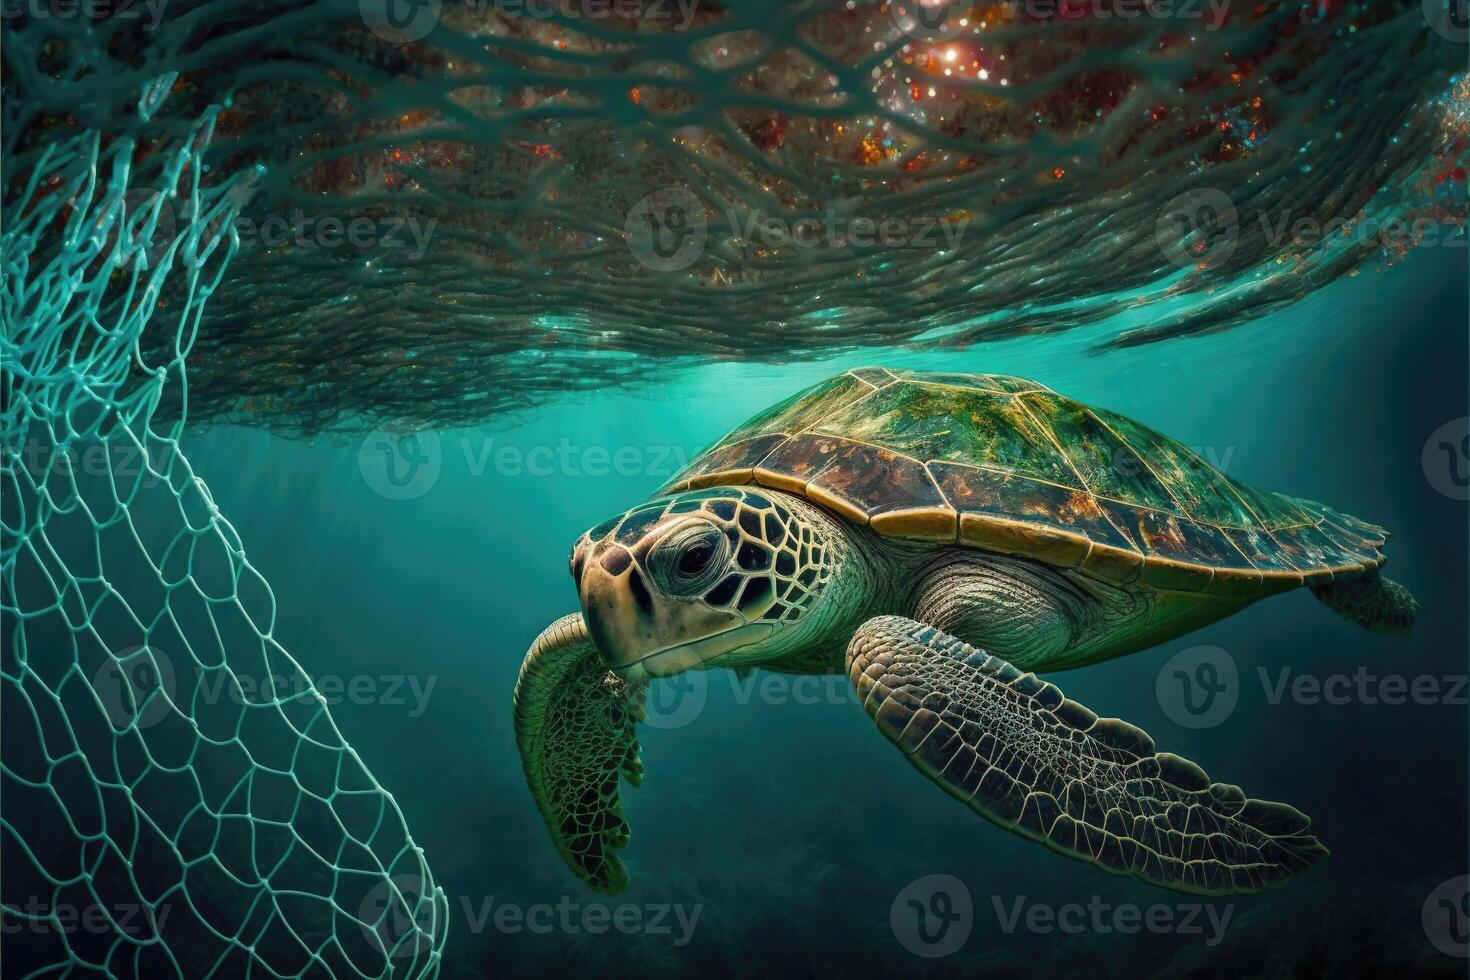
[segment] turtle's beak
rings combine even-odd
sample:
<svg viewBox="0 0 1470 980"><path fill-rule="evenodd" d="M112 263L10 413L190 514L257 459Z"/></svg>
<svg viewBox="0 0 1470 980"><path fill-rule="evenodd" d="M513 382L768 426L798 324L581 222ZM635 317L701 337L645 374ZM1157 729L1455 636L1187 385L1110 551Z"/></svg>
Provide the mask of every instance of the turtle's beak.
<svg viewBox="0 0 1470 980"><path fill-rule="evenodd" d="M758 641L771 633L770 625L746 626L743 617L734 611L715 609L696 599L677 599L658 592L640 565L639 556L648 550L636 543L631 550L615 542L605 542L600 549L584 539L574 553L572 562L584 616L591 637L609 668L623 677L668 676L696 667L705 661Z"/></svg>

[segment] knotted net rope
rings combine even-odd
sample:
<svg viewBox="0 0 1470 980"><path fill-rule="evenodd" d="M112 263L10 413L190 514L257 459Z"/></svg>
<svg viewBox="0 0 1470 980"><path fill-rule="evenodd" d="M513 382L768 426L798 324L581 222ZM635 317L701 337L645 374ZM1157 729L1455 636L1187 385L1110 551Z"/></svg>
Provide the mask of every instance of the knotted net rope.
<svg viewBox="0 0 1470 980"><path fill-rule="evenodd" d="M239 243L232 224L240 199L234 181L204 182L203 154L217 119L208 114L145 148L129 137L90 132L49 143L21 174L8 169L0 248L3 421L0 432L0 855L0 971L8 977L93 972L114 976L424 976L436 972L447 924L446 904L395 803L344 740L310 678L274 638L274 597L181 450L186 361L205 305ZM135 111L147 118L174 80L167 76L150 86ZM157 407L172 397L176 416L160 422Z"/></svg>
<svg viewBox="0 0 1470 980"><path fill-rule="evenodd" d="M576 387L637 380L688 360L791 358L862 346L963 346L991 339L1060 332L1140 309L1134 326L1098 342L1128 345L1230 326L1461 226L1465 210L1465 44L1449 0L655 0L323 0L312 4L173 0L156 29L115 30L107 44L60 43L45 56L19 52L30 111L20 131L69 126L108 104L117 79L159 63L179 72L168 104L179 114L224 105L210 158L225 174L263 164L244 210L249 240L200 324L191 412L307 431L372 424L388 417L467 423Z"/></svg>

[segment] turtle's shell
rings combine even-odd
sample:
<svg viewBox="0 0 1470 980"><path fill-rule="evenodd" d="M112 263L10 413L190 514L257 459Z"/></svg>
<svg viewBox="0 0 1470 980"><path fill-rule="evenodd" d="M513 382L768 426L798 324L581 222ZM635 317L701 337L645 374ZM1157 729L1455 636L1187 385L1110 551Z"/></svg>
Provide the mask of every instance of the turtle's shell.
<svg viewBox="0 0 1470 980"><path fill-rule="evenodd" d="M1186 592L1244 596L1322 582L1381 566L1386 531L1318 504L1249 487L1229 478L1180 444L1117 414L1085 406L1034 382L1008 376L913 372L863 367L828 379L752 418L686 466L660 494L712 486L754 483L798 494L882 535L965 545L1037 559L1113 581Z"/></svg>

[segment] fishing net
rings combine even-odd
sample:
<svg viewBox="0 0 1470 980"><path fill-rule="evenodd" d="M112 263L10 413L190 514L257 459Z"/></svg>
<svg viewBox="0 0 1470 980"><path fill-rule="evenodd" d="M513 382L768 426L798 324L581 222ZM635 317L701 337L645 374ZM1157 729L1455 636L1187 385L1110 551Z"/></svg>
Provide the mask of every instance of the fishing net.
<svg viewBox="0 0 1470 980"><path fill-rule="evenodd" d="M312 681L273 637L274 598L178 446L182 419L160 424L155 411L167 392L181 406L186 360L205 304L233 253L237 184L223 179L206 187L202 158L215 119L207 113L200 124L163 130L153 145L95 131L48 143L21 173L8 171L0 251L3 374L3 455L0 459L0 745L0 913L4 926L0 973L13 977L90 970L116 976L417 976L435 973L446 929L446 905L394 802L344 741ZM173 82L167 76L149 88L134 112L145 120ZM143 337L157 333L160 357L143 353Z"/></svg>
<svg viewBox="0 0 1470 980"><path fill-rule="evenodd" d="M1101 344L1132 344L1229 326L1462 225L1465 211L1464 32L1446 0L1004 0L804 0L328 0L311 4L173 0L159 26L111 25L107 43L56 42L26 81L30 131L70 125L110 104L118 79L155 64L179 71L167 110L190 115L224 104L210 158L224 173L263 164L242 224L247 242L208 309L196 344L192 412L306 431L379 423L385 416L457 424L534 403L548 393L666 372L672 359L782 359L866 345L947 345L1065 330L1128 311L1142 312ZM9 63L32 72L29 49Z"/></svg>

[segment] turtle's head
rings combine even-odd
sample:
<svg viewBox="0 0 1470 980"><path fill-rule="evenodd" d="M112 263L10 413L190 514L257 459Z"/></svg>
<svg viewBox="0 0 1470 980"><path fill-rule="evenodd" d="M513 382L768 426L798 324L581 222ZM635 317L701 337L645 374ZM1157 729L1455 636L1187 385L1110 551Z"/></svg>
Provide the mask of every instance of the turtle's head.
<svg viewBox="0 0 1470 980"><path fill-rule="evenodd" d="M738 662L756 662L784 651L807 618L838 563L840 545L830 523L812 505L778 492L745 487L699 490L663 497L596 526L581 537L572 551L571 565L589 632L610 668L625 676L668 676L739 651Z"/></svg>

